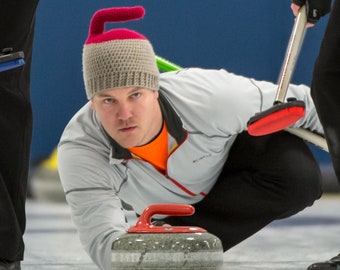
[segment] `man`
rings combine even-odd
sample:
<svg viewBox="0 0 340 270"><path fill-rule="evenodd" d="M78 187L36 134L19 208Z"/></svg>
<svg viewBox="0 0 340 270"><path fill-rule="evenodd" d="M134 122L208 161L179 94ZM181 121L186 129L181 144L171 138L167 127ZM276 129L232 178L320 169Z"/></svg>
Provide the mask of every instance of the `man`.
<svg viewBox="0 0 340 270"><path fill-rule="evenodd" d="M340 94L339 90L340 84L340 8L340 0L335 0L333 6L321 45L318 57L315 63L311 91L320 120L324 127L325 135L327 141L335 172L338 179L340 179L340 123L337 116L340 115L340 111L339 107L340 101ZM309 270L335 270L340 269L340 254L327 261L313 264L307 268ZM293 6L293 9L297 10L299 6Z"/></svg>
<svg viewBox="0 0 340 270"><path fill-rule="evenodd" d="M313 204L321 195L319 167L308 147L301 139L285 132L259 137L252 137L247 134L247 120L256 113L271 107L278 87L272 83L239 76L224 70L206 70L194 68L159 74L155 61L155 54L149 41L140 33L124 28L105 31L105 22L117 22L143 18L145 10L140 6L128 8L112 8L98 11L91 20L89 35L85 43L83 53L83 72L86 92L89 102L75 114L64 130L58 146L58 165L61 181L83 246L94 262L102 269L111 269L111 246L113 241L125 232L128 227L121 202L130 205L138 215L149 205L160 203L184 203L194 205L196 211L194 215L183 217L170 216L157 221L157 225L165 223L172 225L195 225L206 229L221 239L225 251L229 249L255 233L274 220L291 216ZM289 85L288 94L306 103L306 115L294 125L323 134L322 127L318 118L307 86Z"/></svg>
<svg viewBox="0 0 340 270"><path fill-rule="evenodd" d="M0 52L8 53L22 51L25 57L25 65L11 69L3 69L0 73L0 125L1 129L0 136L0 270L10 269L13 270L20 269L20 261L23 260L24 250L23 236L25 229L25 204L32 130L32 116L30 100L30 70L36 8L39 0L27 0L23 1L11 0L2 0L0 6Z"/></svg>

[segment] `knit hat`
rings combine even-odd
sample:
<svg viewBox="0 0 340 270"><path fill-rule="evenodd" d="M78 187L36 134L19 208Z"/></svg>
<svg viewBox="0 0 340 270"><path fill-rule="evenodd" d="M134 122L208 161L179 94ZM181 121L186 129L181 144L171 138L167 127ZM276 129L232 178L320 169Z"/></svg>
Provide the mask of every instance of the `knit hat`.
<svg viewBox="0 0 340 270"><path fill-rule="evenodd" d="M83 50L83 74L87 98L91 99L97 92L120 87L128 87L135 86L155 90L159 90L159 71L156 64L155 55L152 46L146 37L132 30L124 28L114 29L104 32L104 26L105 22L121 22L143 18L145 13L144 7L139 6L133 7L109 8L97 11L93 16L90 23L89 35L85 43Z"/></svg>

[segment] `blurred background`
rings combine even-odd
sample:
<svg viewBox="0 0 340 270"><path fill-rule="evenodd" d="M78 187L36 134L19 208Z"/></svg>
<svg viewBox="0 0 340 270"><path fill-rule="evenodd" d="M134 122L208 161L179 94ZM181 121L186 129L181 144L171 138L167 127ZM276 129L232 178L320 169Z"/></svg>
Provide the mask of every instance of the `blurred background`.
<svg viewBox="0 0 340 270"><path fill-rule="evenodd" d="M38 7L31 81L31 97L34 115L34 129L31 153L30 195L51 200L63 200L63 195L58 178L55 149L65 126L76 111L87 101L85 94L82 75L82 48L88 34L89 21L96 10L108 7L142 5L147 10L144 20L123 23L107 24L107 29L119 27L131 28L145 35L153 45L155 53L183 67L195 66L205 68L224 68L232 72L260 80L277 81L294 21L293 15L290 9L291 0L263 0L259 1L219 0L210 1L196 0L165 0L159 1L141 0L137 1L127 0L103 0L97 1L71 0L61 0L57 1L41 1ZM314 61L319 48L328 17L324 17L315 27L308 29L292 80L293 83L310 85ZM321 166L324 177L324 187L327 192L338 192L339 188L332 169L329 154L315 147L310 146Z"/></svg>

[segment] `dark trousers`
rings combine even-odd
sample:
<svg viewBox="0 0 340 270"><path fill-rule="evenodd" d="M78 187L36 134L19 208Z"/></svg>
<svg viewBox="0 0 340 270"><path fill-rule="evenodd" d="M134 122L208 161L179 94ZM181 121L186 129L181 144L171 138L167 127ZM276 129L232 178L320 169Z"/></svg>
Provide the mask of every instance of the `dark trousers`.
<svg viewBox="0 0 340 270"><path fill-rule="evenodd" d="M164 222L173 225L185 225L198 226L204 228L221 239L224 249L227 250L255 233L272 221L290 216L313 204L313 202L321 196L321 176L319 167L307 145L299 138L285 132L282 132L262 137L252 137L245 133L240 135L233 146L223 171L216 184L208 195L200 202L194 205L196 211L194 215L185 217L167 217Z"/></svg>
<svg viewBox="0 0 340 270"><path fill-rule="evenodd" d="M15 261L22 260L24 251L23 235L25 228L25 204L29 162L30 147L32 130L32 116L30 100L30 70L35 18L35 11L39 0L0 0L0 49L11 47L15 51L24 51L26 64L22 67L16 68L11 70L0 72L0 260Z"/></svg>
<svg viewBox="0 0 340 270"><path fill-rule="evenodd" d="M315 63L311 91L314 102L321 122L324 128L325 134L329 148L330 155L331 155L335 172L340 183L340 110L340 26L340 0L335 0L333 3L333 7L326 29L324 37L321 44L319 55Z"/></svg>

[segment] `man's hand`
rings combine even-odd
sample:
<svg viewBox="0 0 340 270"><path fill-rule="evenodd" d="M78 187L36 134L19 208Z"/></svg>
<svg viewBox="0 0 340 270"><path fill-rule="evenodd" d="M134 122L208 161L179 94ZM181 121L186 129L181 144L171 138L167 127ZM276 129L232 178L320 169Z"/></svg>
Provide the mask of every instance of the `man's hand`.
<svg viewBox="0 0 340 270"><path fill-rule="evenodd" d="M330 12L331 6L331 0L292 0L291 8L295 16L299 13L298 12L299 8L303 5L306 4L307 12L307 17L308 25L306 26L312 26L323 16Z"/></svg>

